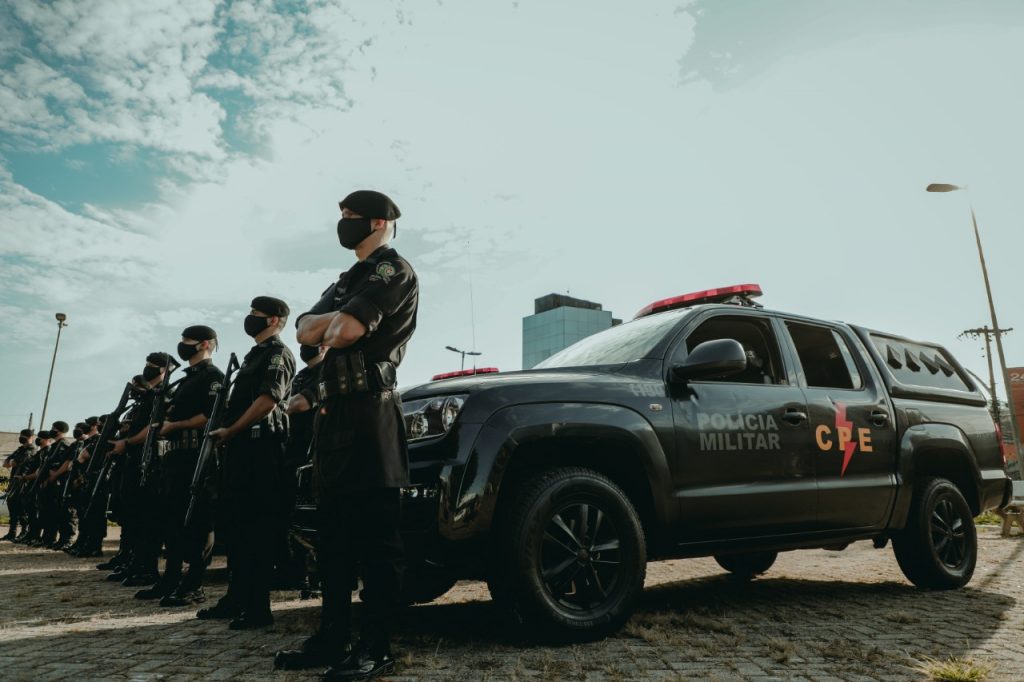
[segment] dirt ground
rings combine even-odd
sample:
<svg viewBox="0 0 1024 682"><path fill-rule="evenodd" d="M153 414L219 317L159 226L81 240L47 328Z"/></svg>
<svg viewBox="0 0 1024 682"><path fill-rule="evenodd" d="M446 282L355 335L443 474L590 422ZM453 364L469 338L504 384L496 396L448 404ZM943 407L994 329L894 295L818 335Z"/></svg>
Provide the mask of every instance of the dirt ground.
<svg viewBox="0 0 1024 682"><path fill-rule="evenodd" d="M736 583L710 559L652 563L639 612L619 635L597 643L560 647L537 646L497 616L481 583L462 582L438 602L409 609L395 645L400 664L395 680L840 680L927 680L921 661L963 656L992 669L988 680L1023 680L1024 672L1024 538L1002 539L994 528L981 528L979 566L970 586L954 592L922 592L905 582L889 549L877 550L861 542L842 552L806 551L783 554L770 572L752 583ZM258 632L231 632L223 622L196 621L193 609L166 609L131 598L135 590L104 581L91 560L0 542L0 680L178 679L314 679L316 674L273 673L270 659L277 648L296 646L315 626L320 605L285 592L274 593L275 626ZM216 558L206 587L211 602L226 590L223 558ZM107 543L108 553L115 546L116 528Z"/></svg>

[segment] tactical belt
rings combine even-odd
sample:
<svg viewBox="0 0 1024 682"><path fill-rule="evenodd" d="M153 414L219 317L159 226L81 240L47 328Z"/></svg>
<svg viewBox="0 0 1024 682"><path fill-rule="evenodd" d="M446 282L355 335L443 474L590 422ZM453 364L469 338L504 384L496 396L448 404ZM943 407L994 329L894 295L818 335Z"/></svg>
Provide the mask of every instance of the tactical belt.
<svg viewBox="0 0 1024 682"><path fill-rule="evenodd" d="M202 443L203 436L203 432L195 429L187 429L174 432L168 438L169 449L176 450L186 450L199 449Z"/></svg>
<svg viewBox="0 0 1024 682"><path fill-rule="evenodd" d="M391 390L395 387L395 366L388 361L371 363L368 368L362 352L358 351L353 353L332 355L324 359L321 374L322 379L317 383L315 392L318 401L324 402L333 397L353 394L376 393Z"/></svg>

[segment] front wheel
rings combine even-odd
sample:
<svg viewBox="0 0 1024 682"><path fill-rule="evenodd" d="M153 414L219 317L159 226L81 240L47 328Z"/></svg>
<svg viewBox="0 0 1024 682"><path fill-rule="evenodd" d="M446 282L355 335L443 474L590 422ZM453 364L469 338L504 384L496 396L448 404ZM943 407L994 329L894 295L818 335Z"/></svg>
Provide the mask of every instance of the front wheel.
<svg viewBox="0 0 1024 682"><path fill-rule="evenodd" d="M491 582L492 595L511 609L527 627L547 640L578 641L599 638L617 630L630 617L643 586L646 569L646 548L643 530L636 511L626 494L606 476L591 470L573 467L554 470L531 479L516 493L515 502L500 538L499 562Z"/></svg>
<svg viewBox="0 0 1024 682"><path fill-rule="evenodd" d="M893 536L894 552L901 569L908 580L918 587L934 589L951 589L961 587L969 582L975 569L977 556L977 534L970 508L959 489L947 479L933 478L923 482L915 493L906 527Z"/></svg>

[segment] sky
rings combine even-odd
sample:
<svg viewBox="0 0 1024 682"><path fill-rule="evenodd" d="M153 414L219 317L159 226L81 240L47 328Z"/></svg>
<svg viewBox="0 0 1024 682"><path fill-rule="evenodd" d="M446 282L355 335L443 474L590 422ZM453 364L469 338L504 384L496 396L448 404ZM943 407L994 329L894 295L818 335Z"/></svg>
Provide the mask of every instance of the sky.
<svg viewBox="0 0 1024 682"><path fill-rule="evenodd" d="M990 322L968 212L975 206L997 305L1010 366L1024 365L1024 322L1020 306L1024 143L1024 2L841 2L824 0L623 2L567 0L388 2L153 0L10 0L0 8L0 431L20 428L42 409L56 332L55 312L67 313L46 418L73 421L113 408L125 380L140 371L148 351L173 351L184 326L209 323L220 335L219 365L252 346L241 325L254 295L277 295L300 313L355 259L336 242L337 201L356 188L380 189L403 210L394 247L414 265L421 282L419 325L398 376L405 387L459 366L447 345L480 350L483 365L521 369L521 318L533 312L533 299L555 291L595 301L627 320L652 299L748 281L761 284L768 307L858 324L947 345L968 368L986 373L980 342L956 338L962 330ZM931 181L967 185L969 192L928 194Z"/></svg>

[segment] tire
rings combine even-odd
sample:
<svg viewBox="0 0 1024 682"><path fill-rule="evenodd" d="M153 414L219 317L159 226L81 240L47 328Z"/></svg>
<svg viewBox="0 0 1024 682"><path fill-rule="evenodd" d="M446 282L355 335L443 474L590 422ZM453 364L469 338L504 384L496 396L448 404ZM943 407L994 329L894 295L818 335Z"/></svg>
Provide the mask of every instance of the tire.
<svg viewBox="0 0 1024 682"><path fill-rule="evenodd" d="M738 554L715 555L714 559L722 568L728 571L734 576L741 579L749 580L764 573L771 568L777 559L778 553L771 550L771 552L758 552Z"/></svg>
<svg viewBox="0 0 1024 682"><path fill-rule="evenodd" d="M977 534L970 508L959 489L949 479L931 478L922 482L915 492L906 527L893 536L893 545L896 558L903 573L917 587L931 589L952 589L962 587L969 582L975 569L977 557Z"/></svg>
<svg viewBox="0 0 1024 682"><path fill-rule="evenodd" d="M402 603L408 605L429 603L444 595L456 584L457 579L445 571L426 565L411 567L405 572L402 584L401 597Z"/></svg>
<svg viewBox="0 0 1024 682"><path fill-rule="evenodd" d="M552 470L525 482L512 498L514 506L499 529L497 563L488 585L494 598L534 635L552 642L596 640L618 630L634 611L646 574L646 542L638 515L626 494L606 476L588 469L575 467Z"/></svg>

